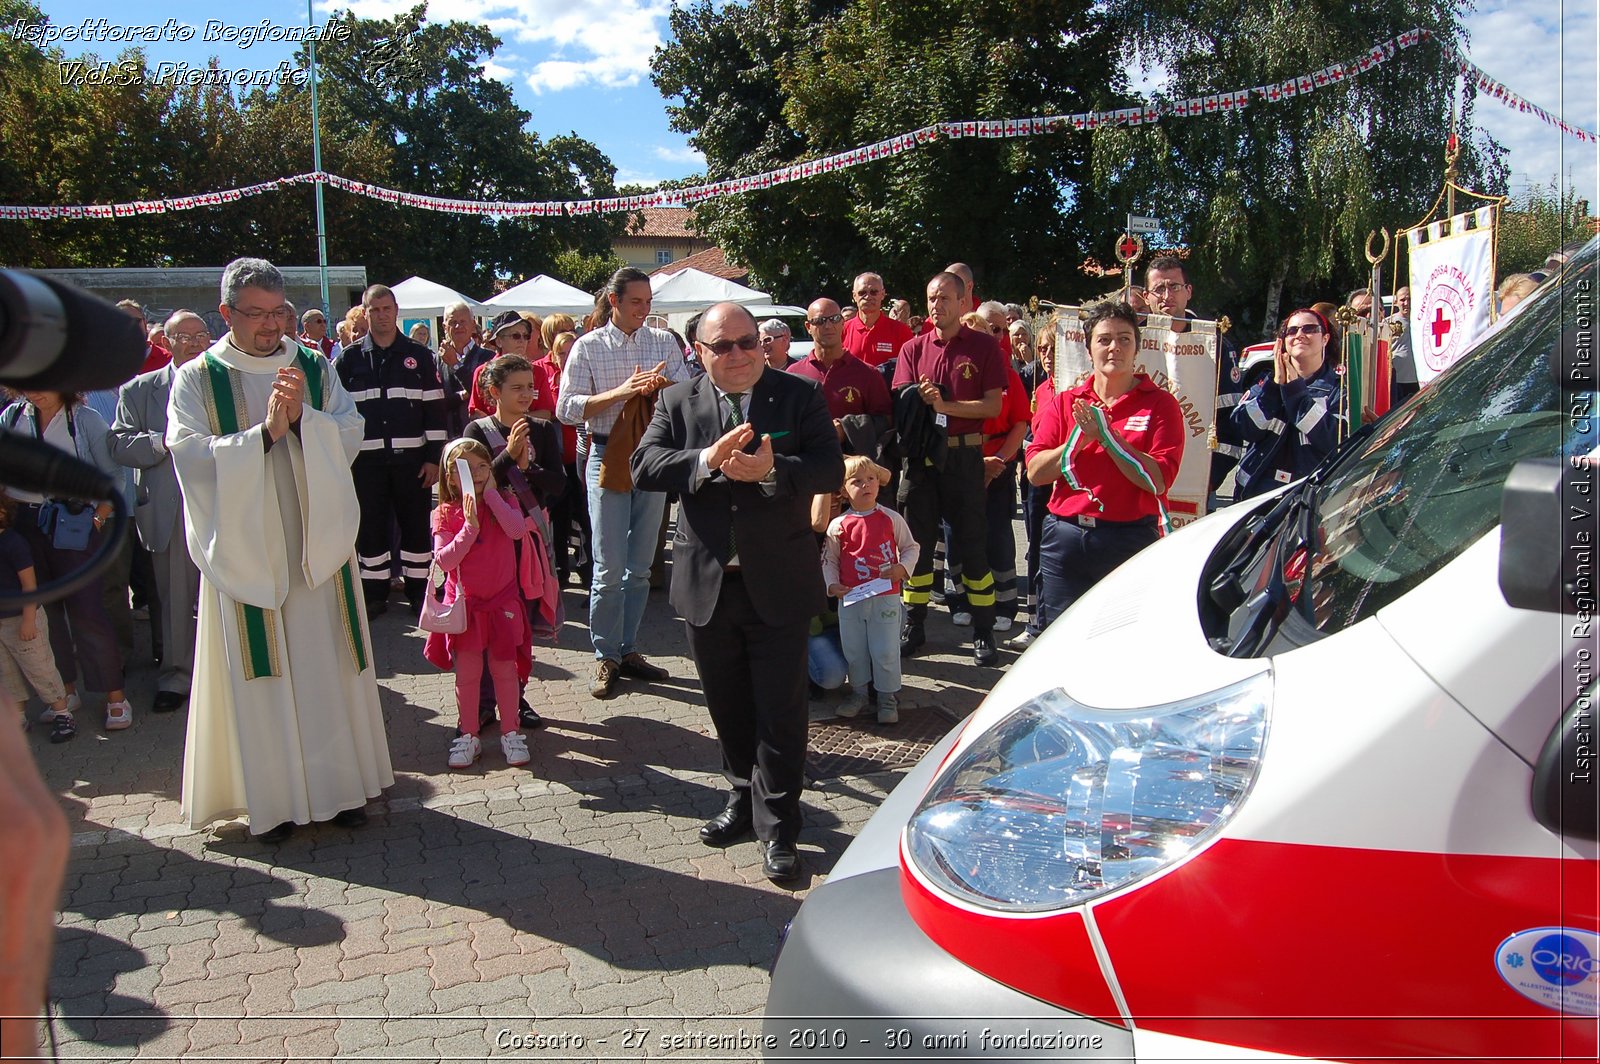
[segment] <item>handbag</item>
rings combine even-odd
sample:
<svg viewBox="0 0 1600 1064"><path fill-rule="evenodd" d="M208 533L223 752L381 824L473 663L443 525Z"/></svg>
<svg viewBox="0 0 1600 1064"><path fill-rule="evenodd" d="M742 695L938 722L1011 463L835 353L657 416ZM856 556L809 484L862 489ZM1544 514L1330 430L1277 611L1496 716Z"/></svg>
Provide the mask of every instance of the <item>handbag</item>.
<svg viewBox="0 0 1600 1064"><path fill-rule="evenodd" d="M418 626L423 631L448 635L459 635L466 631L468 622L467 603L464 595L458 595L455 600L447 604L443 599L445 579L435 560L431 565L423 597Z"/></svg>

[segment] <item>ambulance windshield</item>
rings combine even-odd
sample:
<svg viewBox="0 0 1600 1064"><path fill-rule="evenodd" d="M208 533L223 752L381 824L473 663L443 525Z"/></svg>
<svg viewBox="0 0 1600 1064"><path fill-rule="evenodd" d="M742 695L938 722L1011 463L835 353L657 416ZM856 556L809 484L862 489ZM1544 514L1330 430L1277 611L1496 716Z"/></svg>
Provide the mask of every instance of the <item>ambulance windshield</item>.
<svg viewBox="0 0 1600 1064"><path fill-rule="evenodd" d="M1600 445L1594 392L1561 394L1551 367L1563 329L1594 313L1597 242L1592 240L1567 268L1508 317L1467 356L1416 397L1382 421L1371 435L1327 472L1315 492L1320 549L1310 565L1311 618L1318 633L1327 635L1359 622L1419 585L1499 523L1502 488L1513 466L1524 458L1586 455Z"/></svg>

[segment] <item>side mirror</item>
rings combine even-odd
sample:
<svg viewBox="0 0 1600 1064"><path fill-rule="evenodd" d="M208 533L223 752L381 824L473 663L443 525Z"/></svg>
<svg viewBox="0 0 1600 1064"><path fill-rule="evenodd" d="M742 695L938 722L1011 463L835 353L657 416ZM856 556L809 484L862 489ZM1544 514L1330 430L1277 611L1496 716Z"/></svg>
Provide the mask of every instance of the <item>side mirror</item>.
<svg viewBox="0 0 1600 1064"><path fill-rule="evenodd" d="M1563 491L1570 480L1594 481L1593 471L1573 469L1559 458L1535 458L1518 461L1507 478L1503 489L1498 580L1505 602L1516 608L1558 613L1576 610L1574 576L1581 571L1588 582L1582 589L1593 607L1593 527L1597 501L1592 494L1581 495L1581 510L1589 515L1581 528L1567 508L1568 501L1579 502L1575 494ZM1572 541L1580 535L1589 541L1581 544Z"/></svg>
<svg viewBox="0 0 1600 1064"><path fill-rule="evenodd" d="M1557 834L1571 838L1600 839L1600 764L1596 760L1596 744L1600 734L1596 729L1595 686L1589 685L1577 698L1548 737L1536 765L1531 794L1533 813L1538 822Z"/></svg>

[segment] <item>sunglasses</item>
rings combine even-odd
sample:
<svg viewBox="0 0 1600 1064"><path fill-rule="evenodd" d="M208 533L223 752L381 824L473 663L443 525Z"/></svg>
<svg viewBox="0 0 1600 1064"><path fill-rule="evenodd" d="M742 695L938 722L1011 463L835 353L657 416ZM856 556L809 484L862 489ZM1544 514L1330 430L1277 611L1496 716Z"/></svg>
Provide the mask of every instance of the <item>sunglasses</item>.
<svg viewBox="0 0 1600 1064"><path fill-rule="evenodd" d="M747 335L733 340L721 340L714 342L700 341L701 345L719 357L727 355L736 347L745 351L754 351L761 345L761 339L754 335Z"/></svg>
<svg viewBox="0 0 1600 1064"><path fill-rule="evenodd" d="M819 327L826 324L843 322L844 318L842 312L837 314L827 315L807 319L807 323L814 327Z"/></svg>
<svg viewBox="0 0 1600 1064"><path fill-rule="evenodd" d="M496 335L503 339L527 341L531 335L529 332L517 330L506 330Z"/></svg>
<svg viewBox="0 0 1600 1064"><path fill-rule="evenodd" d="M1323 331L1321 325L1316 323L1286 326L1282 334L1285 338L1300 334L1311 336L1320 335Z"/></svg>

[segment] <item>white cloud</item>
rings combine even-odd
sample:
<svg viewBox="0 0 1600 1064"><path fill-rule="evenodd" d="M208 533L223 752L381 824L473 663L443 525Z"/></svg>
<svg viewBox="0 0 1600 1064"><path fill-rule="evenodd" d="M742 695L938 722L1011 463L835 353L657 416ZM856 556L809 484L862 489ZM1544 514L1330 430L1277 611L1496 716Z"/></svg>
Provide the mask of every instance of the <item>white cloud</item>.
<svg viewBox="0 0 1600 1064"><path fill-rule="evenodd" d="M1533 103L1589 131L1600 131L1600 71L1597 67L1597 23L1594 3L1569 3L1535 11L1533 5L1505 0L1489 0L1464 20L1470 35L1469 58L1490 76ZM1557 180L1564 189L1568 184L1590 200L1592 212L1600 203L1600 147L1582 142L1531 114L1523 114L1480 92L1474 107L1474 122L1510 149L1513 194Z"/></svg>
<svg viewBox="0 0 1600 1064"><path fill-rule="evenodd" d="M667 0L431 0L428 10L429 21L464 21L482 24L509 44L514 42L534 57L512 65L509 55L498 56L496 76L507 80L520 74L533 92L561 91L587 85L615 88L637 85L648 76L651 54L661 44L670 4ZM347 6L360 18L388 18L413 7L413 0L326 0L323 10ZM498 70L514 70L509 77Z"/></svg>
<svg viewBox="0 0 1600 1064"><path fill-rule="evenodd" d="M485 78L500 80L509 84L516 78L516 71L512 67L504 65L496 59L491 59L483 64L482 69ZM510 59L514 57L506 56L502 58Z"/></svg>
<svg viewBox="0 0 1600 1064"><path fill-rule="evenodd" d="M691 165L703 168L707 162L703 152L687 146L676 147L658 146L653 149L655 157L664 161Z"/></svg>
<svg viewBox="0 0 1600 1064"><path fill-rule="evenodd" d="M626 167L618 167L615 179L615 183L619 186L632 184L653 187L659 185L664 178L653 172L638 170Z"/></svg>

